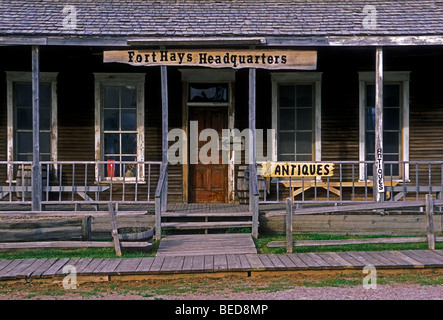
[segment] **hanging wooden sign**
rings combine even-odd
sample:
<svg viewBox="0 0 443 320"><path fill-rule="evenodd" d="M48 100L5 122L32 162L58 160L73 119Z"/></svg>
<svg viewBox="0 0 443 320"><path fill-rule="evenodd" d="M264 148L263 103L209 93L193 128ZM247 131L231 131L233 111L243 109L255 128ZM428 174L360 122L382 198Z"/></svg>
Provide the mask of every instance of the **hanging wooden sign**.
<svg viewBox="0 0 443 320"><path fill-rule="evenodd" d="M165 49L163 50L132 50L104 51L104 63L110 63L114 62L123 63L135 66L195 66L215 68L235 68L233 69L246 68L281 69L315 70L317 62L317 51L279 50L269 50L251 49L247 50L233 49L209 49L203 50L194 49L172 50Z"/></svg>
<svg viewBox="0 0 443 320"><path fill-rule="evenodd" d="M308 177L329 176L333 176L334 167L334 163L303 163L295 162L291 163L273 162L267 162L262 164L262 169L260 175L264 177Z"/></svg>

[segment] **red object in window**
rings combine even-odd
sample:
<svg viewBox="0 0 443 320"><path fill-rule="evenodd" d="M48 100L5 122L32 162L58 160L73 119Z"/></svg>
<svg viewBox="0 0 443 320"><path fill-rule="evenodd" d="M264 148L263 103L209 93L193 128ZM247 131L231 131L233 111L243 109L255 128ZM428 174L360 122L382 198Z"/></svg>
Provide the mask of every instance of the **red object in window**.
<svg viewBox="0 0 443 320"><path fill-rule="evenodd" d="M108 174L108 177L115 177L115 160L108 160L107 170Z"/></svg>

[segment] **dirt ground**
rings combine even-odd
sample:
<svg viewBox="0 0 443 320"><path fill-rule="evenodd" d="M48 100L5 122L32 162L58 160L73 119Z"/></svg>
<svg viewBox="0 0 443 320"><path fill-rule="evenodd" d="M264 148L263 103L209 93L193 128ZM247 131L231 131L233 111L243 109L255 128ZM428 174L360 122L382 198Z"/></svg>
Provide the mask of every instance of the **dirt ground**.
<svg viewBox="0 0 443 320"><path fill-rule="evenodd" d="M62 283L33 282L27 283L0 283L0 300L443 300L443 279L441 274L430 271L417 274L406 274L377 278L376 288L368 289L363 286L363 276L358 274L338 277L333 278L301 275L269 276L260 276L248 278L236 277L230 277L218 279L206 278L198 278L166 280L114 281L106 282L92 282L78 283L76 288L65 289Z"/></svg>

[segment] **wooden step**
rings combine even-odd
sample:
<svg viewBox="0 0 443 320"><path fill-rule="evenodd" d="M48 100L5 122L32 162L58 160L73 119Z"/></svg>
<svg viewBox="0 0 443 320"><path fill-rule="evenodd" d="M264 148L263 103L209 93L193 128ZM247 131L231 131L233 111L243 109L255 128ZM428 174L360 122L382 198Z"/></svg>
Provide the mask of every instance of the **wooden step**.
<svg viewBox="0 0 443 320"><path fill-rule="evenodd" d="M173 229L216 229L237 228L241 228L252 227L252 221L243 221L239 222L235 221L235 222L229 221L231 222L165 222L161 224L162 228Z"/></svg>
<svg viewBox="0 0 443 320"><path fill-rule="evenodd" d="M167 218L189 217L252 217L252 212L163 212L160 216Z"/></svg>

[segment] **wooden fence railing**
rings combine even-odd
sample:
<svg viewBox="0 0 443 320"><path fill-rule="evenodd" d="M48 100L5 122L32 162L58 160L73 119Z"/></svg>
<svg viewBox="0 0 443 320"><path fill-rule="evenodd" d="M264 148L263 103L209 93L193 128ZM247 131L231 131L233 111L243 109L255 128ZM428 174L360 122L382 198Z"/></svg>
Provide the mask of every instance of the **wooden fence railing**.
<svg viewBox="0 0 443 320"><path fill-rule="evenodd" d="M38 223L28 223L27 228L27 233L17 241L6 241L8 237L3 237L5 241L0 238L0 250L5 251L36 249L63 249L103 247L114 247L117 256L121 256L122 252L122 248L128 248L147 249L153 246L150 241L154 233L154 228L145 228L150 230L125 234L123 228L117 228L116 216L141 215L147 213L142 211L122 211L116 212L112 203L108 203L108 211L93 211L93 217L104 216L109 216L111 227L111 234L113 241L90 241L91 225L91 211L57 211L53 212L47 211L1 211L1 218L20 218L21 224L28 222L30 218L51 217L56 218L50 226L61 230L67 225L71 226L74 219L77 218L81 224L82 231L81 232L83 240L77 241L68 240L46 241L35 241L35 237L29 238L29 235L33 236L32 227L39 229L37 232L41 233L42 231ZM81 221L87 221L87 230L85 230L85 224ZM64 238L69 239L70 235L66 234ZM58 237L63 239L63 234ZM88 235L85 238L84 234Z"/></svg>
<svg viewBox="0 0 443 320"><path fill-rule="evenodd" d="M286 208L285 212L286 218L286 241L271 241L267 247L286 247L288 253L293 253L293 246L319 246L342 245L357 244L380 243L407 243L428 242L428 249L435 250L435 241L443 241L443 237L435 237L434 230L434 206L443 206L443 200L433 200L432 195L427 194L425 200L393 202L369 203L362 204L311 208L298 209L294 210L294 201L290 198L286 198ZM309 240L297 241L293 241L293 219L298 215L308 215L322 213L347 212L358 211L379 210L401 208L410 208L412 207L425 207L427 232L427 237L409 237L387 238L361 239L329 240L319 240L313 241Z"/></svg>

